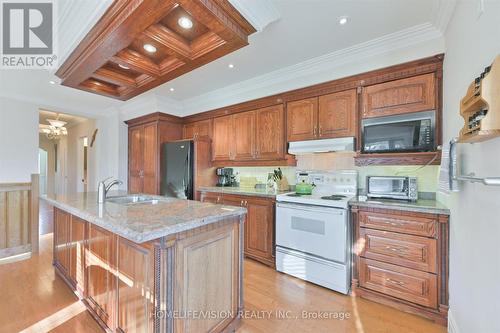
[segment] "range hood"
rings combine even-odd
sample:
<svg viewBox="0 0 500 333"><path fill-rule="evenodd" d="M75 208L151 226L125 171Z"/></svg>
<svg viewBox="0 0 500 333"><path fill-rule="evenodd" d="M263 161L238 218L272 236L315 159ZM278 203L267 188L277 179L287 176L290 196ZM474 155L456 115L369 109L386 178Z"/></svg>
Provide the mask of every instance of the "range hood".
<svg viewBox="0 0 500 333"><path fill-rule="evenodd" d="M354 151L354 137L347 137L345 138L326 139L318 140L300 141L294 142L290 142L289 145L288 153L294 155L306 154L311 153L333 152L340 151Z"/></svg>

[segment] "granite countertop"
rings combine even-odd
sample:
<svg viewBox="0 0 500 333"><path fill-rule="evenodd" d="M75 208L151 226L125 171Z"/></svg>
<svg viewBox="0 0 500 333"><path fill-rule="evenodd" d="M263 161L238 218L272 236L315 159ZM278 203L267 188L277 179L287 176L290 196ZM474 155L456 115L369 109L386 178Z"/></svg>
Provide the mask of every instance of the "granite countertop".
<svg viewBox="0 0 500 333"><path fill-rule="evenodd" d="M436 200L432 200L420 199L416 201L409 201L389 199L366 199L365 200L366 196L357 196L350 200L349 203L352 207L354 205L362 207L383 208L387 209L402 210L416 212L436 214L440 214L449 215L450 213L449 209L445 206Z"/></svg>
<svg viewBox="0 0 500 333"><path fill-rule="evenodd" d="M145 195L157 199L158 203L152 204L139 203L126 205L109 202L102 204L97 204L97 192L75 193L64 195L48 195L41 198L56 207L136 243L141 243L213 223L217 222L224 218L237 217L246 214L246 208L211 204L195 201L157 196ZM126 194L125 193L114 192L109 197Z"/></svg>
<svg viewBox="0 0 500 333"><path fill-rule="evenodd" d="M248 188L232 187L199 187L197 190L201 192L210 192L217 193L232 194L252 196L267 197L273 198L280 194L292 192L291 190L285 191L279 191L272 189L267 189L269 188L263 189Z"/></svg>

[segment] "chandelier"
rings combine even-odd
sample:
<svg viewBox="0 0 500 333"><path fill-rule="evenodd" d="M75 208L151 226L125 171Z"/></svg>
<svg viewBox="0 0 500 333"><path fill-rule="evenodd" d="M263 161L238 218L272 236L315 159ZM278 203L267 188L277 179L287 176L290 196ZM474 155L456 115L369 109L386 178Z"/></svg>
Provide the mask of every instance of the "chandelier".
<svg viewBox="0 0 500 333"><path fill-rule="evenodd" d="M58 140L63 136L69 135L68 134L66 127L63 127L68 123L63 121L59 120L59 114L58 114L56 119L47 119L48 124L50 125L43 124L39 124L39 132L45 134L49 140Z"/></svg>

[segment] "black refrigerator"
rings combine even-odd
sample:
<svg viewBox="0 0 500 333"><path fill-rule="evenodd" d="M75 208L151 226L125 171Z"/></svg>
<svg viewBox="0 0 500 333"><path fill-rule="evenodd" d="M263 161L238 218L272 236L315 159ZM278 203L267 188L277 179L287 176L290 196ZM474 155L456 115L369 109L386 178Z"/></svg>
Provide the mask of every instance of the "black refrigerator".
<svg viewBox="0 0 500 333"><path fill-rule="evenodd" d="M193 200L194 194L194 178L193 174L194 164L194 160L193 156L194 152L194 142L190 140L182 141L169 142L162 144L161 155L161 195L176 198Z"/></svg>

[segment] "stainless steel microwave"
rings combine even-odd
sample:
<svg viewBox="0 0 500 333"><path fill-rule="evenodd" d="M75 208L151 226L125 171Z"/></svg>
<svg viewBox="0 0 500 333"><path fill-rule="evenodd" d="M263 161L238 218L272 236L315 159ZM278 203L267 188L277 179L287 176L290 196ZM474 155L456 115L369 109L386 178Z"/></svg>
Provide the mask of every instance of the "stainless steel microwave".
<svg viewBox="0 0 500 333"><path fill-rule="evenodd" d="M435 151L436 146L435 133L435 111L420 112L366 119L362 120L362 153L415 152Z"/></svg>
<svg viewBox="0 0 500 333"><path fill-rule="evenodd" d="M367 176L366 191L367 189L367 197L372 198L385 198L407 200L414 201L418 199L417 177L379 176Z"/></svg>

